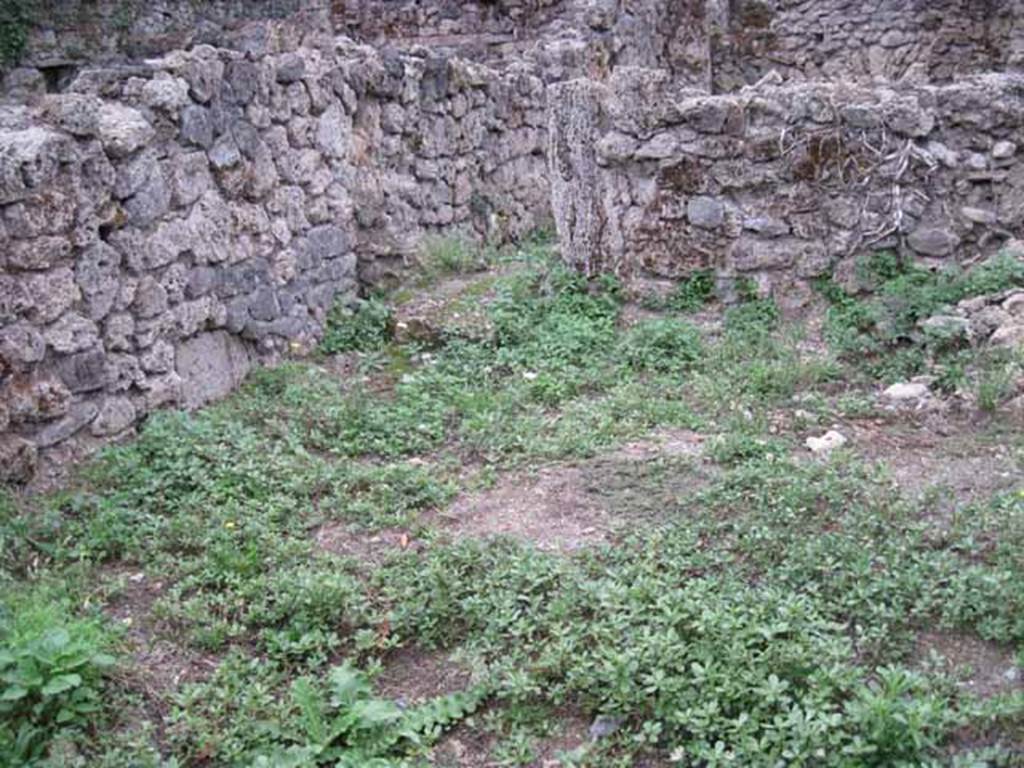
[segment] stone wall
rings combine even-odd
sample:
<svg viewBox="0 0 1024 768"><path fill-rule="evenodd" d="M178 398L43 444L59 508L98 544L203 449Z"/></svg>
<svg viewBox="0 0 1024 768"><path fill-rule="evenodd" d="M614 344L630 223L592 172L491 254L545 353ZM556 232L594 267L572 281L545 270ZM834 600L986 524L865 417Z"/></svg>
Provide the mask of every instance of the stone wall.
<svg viewBox="0 0 1024 768"><path fill-rule="evenodd" d="M244 48L249 36L259 34L259 27L249 26L249 22L271 19L287 19L309 30L324 29L328 22L329 0L154 0L34 0L36 25L30 34L24 63L30 66L51 67L94 64L98 62L141 58L161 55L169 51L202 44Z"/></svg>
<svg viewBox="0 0 1024 768"><path fill-rule="evenodd" d="M492 63L530 62L547 83L583 76L605 80L617 66L664 68L686 85L728 93L774 72L786 79L870 80L875 78L898 79L909 74L943 83L959 75L1017 68L1024 59L1024 0L589 0L213 0L153 0L39 0L41 8L21 69L7 75L7 90L31 88L61 90L85 62L136 60L203 43L254 53L263 49L266 25L253 21L287 17L296 28L344 35L361 42L404 51L426 45L436 53Z"/></svg>
<svg viewBox="0 0 1024 768"><path fill-rule="evenodd" d="M715 269L725 292L737 277L748 277L789 306L799 306L812 296L811 280L829 274L852 280L855 256L878 249L894 249L929 264L969 261L993 252L1008 238L1024 235L1024 158L1018 145L1024 112L1024 76L997 74L972 77L948 86L906 84L871 88L840 84L765 85L728 95L673 94L669 77L645 70L622 70L606 85L580 79L549 88L551 134L549 157L556 222L565 257L587 271L680 278L698 269Z"/></svg>
<svg viewBox="0 0 1024 768"><path fill-rule="evenodd" d="M159 406L195 406L231 391L252 364L316 341L328 309L409 256L426 233L459 231L483 236L514 237L543 222L549 207L543 176L544 103L541 80L513 67L499 73L479 64L422 55L383 54L342 39L294 48L289 33L269 30L258 53L199 47L141 65L83 70L65 93L44 95L31 104L0 109L0 474L7 480L28 479L40 454L61 464L132 428L141 417Z"/></svg>
<svg viewBox="0 0 1024 768"><path fill-rule="evenodd" d="M495 45L534 38L539 30L561 15L573 0L335 0L332 5L332 20L335 31L365 42L401 46L410 44Z"/></svg>
<svg viewBox="0 0 1024 768"><path fill-rule="evenodd" d="M706 87L710 83L708 35L705 2L717 3L721 0L492 0L336 0L332 19L336 31L373 44L401 47L420 44L449 49L461 56L492 61L528 61L537 65L537 73L549 82L585 75L602 80L617 66L664 67L689 84Z"/></svg>
<svg viewBox="0 0 1024 768"><path fill-rule="evenodd" d="M961 75L1001 70L1019 65L1024 41L1024 4L1018 0L734 0L718 9L711 35L715 90L730 91L755 82L773 70L786 78L844 80L899 79L914 68L933 81L944 82Z"/></svg>

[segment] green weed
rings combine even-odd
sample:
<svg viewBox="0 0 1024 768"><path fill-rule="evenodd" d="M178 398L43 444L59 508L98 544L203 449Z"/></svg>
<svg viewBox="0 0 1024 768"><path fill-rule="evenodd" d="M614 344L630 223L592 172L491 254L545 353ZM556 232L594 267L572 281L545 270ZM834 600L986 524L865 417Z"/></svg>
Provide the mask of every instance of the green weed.
<svg viewBox="0 0 1024 768"><path fill-rule="evenodd" d="M328 764L340 768L391 768L400 764L398 758L413 751L421 751L449 727L473 712L482 698L482 690L449 695L410 710L402 710L395 703L374 697L369 682L364 675L347 663L328 671L326 691L310 677L300 677L291 684L291 699L297 715L290 719L298 725L298 732L289 737L297 745L278 749L269 755L257 758L254 766L278 766L284 763L299 766Z"/></svg>
<svg viewBox="0 0 1024 768"><path fill-rule="evenodd" d="M714 298L715 285L713 273L709 270L703 270L695 273L680 283L673 295L671 303L672 307L679 311L695 311L709 302Z"/></svg>
<svg viewBox="0 0 1024 768"><path fill-rule="evenodd" d="M391 309L379 299L371 298L360 302L354 310L346 305L334 306L329 316L324 336L320 344L320 351L326 354L333 354L356 351L361 352L369 352L379 350L391 339Z"/></svg>
<svg viewBox="0 0 1024 768"><path fill-rule="evenodd" d="M487 262L481 258L483 251L476 248L462 236L432 236L425 239L422 244L418 261L418 265L422 273L429 281L448 275L460 274L476 271L486 266Z"/></svg>
<svg viewBox="0 0 1024 768"><path fill-rule="evenodd" d="M662 318L642 322L629 329L623 336L620 342L621 353L628 362L630 366L639 371L649 371L668 372L685 370L698 361L704 354L699 332L690 324L671 318Z"/></svg>
<svg viewBox="0 0 1024 768"><path fill-rule="evenodd" d="M0 606L0 761L5 765L40 765L46 756L49 745L57 738L73 738L92 731L103 711L103 677L116 661L109 653L111 638L98 620L75 618L63 602L40 587L32 590L19 590L6 594Z"/></svg>
<svg viewBox="0 0 1024 768"><path fill-rule="evenodd" d="M821 290L831 304L826 320L825 337L839 355L864 367L871 376L887 380L901 379L920 373L932 363L950 357L964 341L955 328L926 330L920 324L932 316L951 309L960 300L1024 285L1024 263L1010 255L997 256L967 271L932 272L901 261L893 254L879 254L864 263L863 277L875 287L874 293L866 299L855 299L833 284L826 282L821 285Z"/></svg>
<svg viewBox="0 0 1024 768"><path fill-rule="evenodd" d="M28 41L28 33L35 20L35 15L38 9L34 0L0 0L0 66L10 66L17 62L23 52Z"/></svg>
<svg viewBox="0 0 1024 768"><path fill-rule="evenodd" d="M922 627L968 633L1019 654L1024 647L1024 498L1013 493L970 506L937 529L929 498L914 507L895 493L887 477L844 454L827 461L791 460L793 434L774 434L779 411L802 403L822 425L833 401L818 385L833 385L842 371L833 359L810 354L772 302L749 295L707 336L676 316L622 327L622 288L613 280L589 281L559 266L540 244L513 270L495 277L489 310L494 333L483 340L448 335L430 351L386 342L387 308L383 302L333 318L325 348L358 351L358 385L307 362L256 371L235 396L195 414L154 413L134 442L112 447L64 493L32 499L0 495L3 584L19 595L30 578L45 575L64 589L37 599L40 620L14 619L24 629L3 634L4 645L32 654L49 626L67 629L73 671L53 664L54 696L85 695L88 721L56 727L53 701L32 724L31 754L46 757L64 738L86 764L121 768L143 765L417 765L442 733L486 703L481 722L498 738L497 759L511 765L536 759L547 721L564 710L621 723L615 733L566 757L571 764L612 767L633 765L643 753L700 766L877 766L942 764L961 728L1019 731L1024 704L1012 696L978 702L910 656ZM482 484L515 465L586 456L664 426L712 431L704 457L610 469L599 460L577 469L601 488L620 532L613 544L558 556L509 540L453 541L433 515L476 478ZM102 672L108 633L87 608L126 588L123 578L108 576L110 562L129 569L153 598L143 613L147 632L202 662L202 674L159 694L160 723L129 727L136 702L108 695ZM411 644L455 651L485 686L404 709L373 694L371 681L394 649ZM948 387L975 386L986 403L1003 398L1012 360L993 360L985 380L948 355ZM846 384L835 406L842 415L868 415L870 403ZM321 548L322 534L338 529L355 538L343 556ZM873 267L883 281L905 280L902 266L882 260ZM849 323L874 339L875 323ZM5 720L0 731L11 745L18 737ZM875 310L859 301L849 315ZM888 356L914 345L885 346ZM1006 758L995 745L985 759ZM32 707L46 701L38 686Z"/></svg>

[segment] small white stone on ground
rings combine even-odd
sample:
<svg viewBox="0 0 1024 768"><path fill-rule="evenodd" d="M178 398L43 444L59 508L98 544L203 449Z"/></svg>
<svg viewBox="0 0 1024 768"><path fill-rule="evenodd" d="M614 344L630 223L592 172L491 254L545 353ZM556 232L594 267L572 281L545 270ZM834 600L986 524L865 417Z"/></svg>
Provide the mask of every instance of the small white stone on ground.
<svg viewBox="0 0 1024 768"><path fill-rule="evenodd" d="M844 445L848 442L846 437L840 433L834 430L830 430L820 437L811 436L806 440L805 444L812 453L819 454L828 454Z"/></svg>
<svg viewBox="0 0 1024 768"><path fill-rule="evenodd" d="M1005 325L996 330L989 339L989 344L993 346L1013 348L1020 347L1024 347L1024 323L1019 323L1015 324Z"/></svg>
<svg viewBox="0 0 1024 768"><path fill-rule="evenodd" d="M921 383L905 382L901 382L892 385L883 392L883 396L890 400L897 401L917 400L926 397L929 392L928 385Z"/></svg>

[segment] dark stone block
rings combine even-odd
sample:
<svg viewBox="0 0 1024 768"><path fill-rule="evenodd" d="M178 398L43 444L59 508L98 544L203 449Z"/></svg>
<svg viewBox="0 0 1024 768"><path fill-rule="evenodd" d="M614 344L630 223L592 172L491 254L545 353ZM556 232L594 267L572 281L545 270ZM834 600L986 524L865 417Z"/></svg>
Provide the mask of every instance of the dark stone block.
<svg viewBox="0 0 1024 768"><path fill-rule="evenodd" d="M180 130L182 140L207 150L212 146L214 138L214 130L213 121L207 109L197 105L191 105L182 110Z"/></svg>
<svg viewBox="0 0 1024 768"><path fill-rule="evenodd" d="M56 368L58 375L72 393L79 393L93 391L100 389L104 386L106 379L106 356L103 351L95 350L71 355L62 359L57 363Z"/></svg>

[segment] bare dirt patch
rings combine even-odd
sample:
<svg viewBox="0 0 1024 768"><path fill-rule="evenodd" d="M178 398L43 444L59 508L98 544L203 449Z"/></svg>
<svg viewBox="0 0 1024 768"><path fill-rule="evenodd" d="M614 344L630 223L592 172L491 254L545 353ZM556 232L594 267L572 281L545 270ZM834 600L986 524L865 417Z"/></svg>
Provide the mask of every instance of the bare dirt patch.
<svg viewBox="0 0 1024 768"><path fill-rule="evenodd" d="M495 756L501 739L498 735L478 728L460 727L444 738L434 750L430 763L440 768L499 768L508 764ZM536 738L531 745L534 759L524 764L524 768L560 768L566 764L560 757L588 743L588 720L568 712L556 714L556 721L552 724L550 735Z"/></svg>
<svg viewBox="0 0 1024 768"><path fill-rule="evenodd" d="M412 647L399 650L389 657L383 670L374 682L377 694L405 705L416 705L432 699L466 690L472 682L469 670L455 662L447 653Z"/></svg>
<svg viewBox="0 0 1024 768"><path fill-rule="evenodd" d="M933 419L912 422L856 424L851 426L851 436L854 446L864 458L877 462L888 472L904 494L912 498L919 498L927 494L940 502L939 507L949 512L989 498L994 494L1024 487L1018 451L1011 435L1001 435L982 426L964 421L938 421Z"/></svg>
<svg viewBox="0 0 1024 768"><path fill-rule="evenodd" d="M935 665L957 678L959 687L969 694L983 698L1024 690L1024 672L1015 665L1015 659L1012 651L976 637L960 633L924 632L918 636L914 654L920 664Z"/></svg>
<svg viewBox="0 0 1024 768"><path fill-rule="evenodd" d="M446 334L467 338L485 340L493 335L494 330L488 309L498 295L495 288L499 276L510 270L491 270L474 274L453 276L425 288L396 306L393 321L395 338L399 341L439 342Z"/></svg>
<svg viewBox="0 0 1024 768"><path fill-rule="evenodd" d="M162 594L165 585L159 580L150 578L141 572L125 570L111 572L109 579L117 585L104 610L111 619L125 628L125 639L132 662L125 673L124 682L130 688L144 694L149 707L164 712L169 696L183 684L201 681L209 677L217 667L219 659L184 647L170 639L173 629L159 624L153 616L153 605Z"/></svg>
<svg viewBox="0 0 1024 768"><path fill-rule="evenodd" d="M322 549L337 555L354 559L367 565L379 565L389 556L398 552L408 550L417 551L423 547L423 542L415 538L412 532L404 528L390 528L371 532L352 524L341 522L328 522L318 528L314 535L315 542Z"/></svg>
<svg viewBox="0 0 1024 768"><path fill-rule="evenodd" d="M439 520L453 536L479 538L506 536L530 542L542 549L567 552L614 539L617 532L627 523L661 514L674 503L695 492L706 483L706 472L700 458L702 437L691 432L676 431L655 434L648 439L631 443L616 451L585 462L550 466L528 473L517 473L503 478L491 489L461 495L449 509L439 515Z"/></svg>
<svg viewBox="0 0 1024 768"><path fill-rule="evenodd" d="M400 650L387 659L385 667L375 681L376 695L412 707L432 699L468 689L472 684L472 676L469 670L455 661L448 653L412 647ZM460 726L443 738L434 750L431 761L434 765L464 768L488 768L502 765L493 755L499 737L481 727L480 717ZM535 740L536 761L527 764L536 768L552 768L563 764L557 760L560 754L574 749L585 743L588 735L588 722L581 717L567 712L559 713L551 735Z"/></svg>

